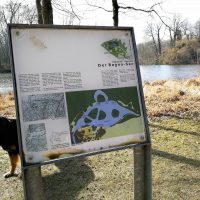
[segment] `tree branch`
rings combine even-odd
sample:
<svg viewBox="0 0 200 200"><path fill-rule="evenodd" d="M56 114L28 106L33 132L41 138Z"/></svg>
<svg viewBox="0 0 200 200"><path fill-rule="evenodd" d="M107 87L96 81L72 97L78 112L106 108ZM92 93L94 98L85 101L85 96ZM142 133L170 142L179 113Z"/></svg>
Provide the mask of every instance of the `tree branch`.
<svg viewBox="0 0 200 200"><path fill-rule="evenodd" d="M153 5L148 9L143 9L137 8L130 6L123 6L119 5L119 9L124 9L125 11L125 9L137 11L141 12L150 13L148 14L154 13L160 20L165 26L171 29L171 27L167 24L166 24L162 18L154 8L156 6L161 4L159 3L157 3Z"/></svg>
<svg viewBox="0 0 200 200"><path fill-rule="evenodd" d="M89 5L89 6L97 8L97 9L101 9L107 12L113 12L113 10L109 10L104 8L104 7L93 4L91 4L86 0L87 5Z"/></svg>
<svg viewBox="0 0 200 200"><path fill-rule="evenodd" d="M74 7L72 3L72 0L68 0L67 2L69 3L71 10L63 8L60 4L56 3L56 1L53 1L53 4L56 9L62 12L72 15L80 21L81 21L81 17L76 14L76 12L75 12L73 7Z"/></svg>
<svg viewBox="0 0 200 200"><path fill-rule="evenodd" d="M80 21L81 21L80 16L77 15L73 8L72 0L69 0L69 1L73 15Z"/></svg>

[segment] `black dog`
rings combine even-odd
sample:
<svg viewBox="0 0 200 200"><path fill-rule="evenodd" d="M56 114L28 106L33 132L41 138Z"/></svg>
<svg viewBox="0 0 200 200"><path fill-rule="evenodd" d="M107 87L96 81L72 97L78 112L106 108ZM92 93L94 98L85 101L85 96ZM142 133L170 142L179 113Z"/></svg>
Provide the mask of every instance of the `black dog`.
<svg viewBox="0 0 200 200"><path fill-rule="evenodd" d="M15 172L18 165L19 159L19 147L18 142L17 129L16 120L14 119L8 119L4 117L0 117L0 145L6 152L7 150L10 160L11 168L10 172L6 173L3 177L8 178L12 176L16 176L17 175Z"/></svg>

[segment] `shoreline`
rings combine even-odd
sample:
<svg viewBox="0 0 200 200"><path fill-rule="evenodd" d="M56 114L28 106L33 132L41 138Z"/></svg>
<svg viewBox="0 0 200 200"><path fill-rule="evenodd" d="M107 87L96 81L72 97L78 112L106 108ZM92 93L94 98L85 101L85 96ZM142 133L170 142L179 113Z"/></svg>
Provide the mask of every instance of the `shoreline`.
<svg viewBox="0 0 200 200"><path fill-rule="evenodd" d="M196 117L199 108L200 111L200 77L184 80L170 80L148 81L143 82L143 89L145 101L147 112L149 118L165 116L174 115L186 115ZM0 115L11 117L15 117L15 108L13 91L4 92L4 93L0 92Z"/></svg>

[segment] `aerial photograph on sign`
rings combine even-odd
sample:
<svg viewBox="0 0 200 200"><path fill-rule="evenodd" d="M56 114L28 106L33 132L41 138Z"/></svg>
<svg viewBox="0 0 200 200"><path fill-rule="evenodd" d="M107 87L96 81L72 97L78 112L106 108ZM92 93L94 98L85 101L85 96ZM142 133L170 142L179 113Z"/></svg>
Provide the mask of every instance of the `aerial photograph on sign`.
<svg viewBox="0 0 200 200"><path fill-rule="evenodd" d="M25 132L25 134L26 148L28 152L36 152L48 150L47 146L46 131L45 124L43 123L40 123L36 124L29 124Z"/></svg>
<svg viewBox="0 0 200 200"><path fill-rule="evenodd" d="M23 121L34 121L38 120L47 119L62 118L66 117L66 114L64 100L64 94L62 93L54 93L50 94L42 94L23 96L22 98Z"/></svg>

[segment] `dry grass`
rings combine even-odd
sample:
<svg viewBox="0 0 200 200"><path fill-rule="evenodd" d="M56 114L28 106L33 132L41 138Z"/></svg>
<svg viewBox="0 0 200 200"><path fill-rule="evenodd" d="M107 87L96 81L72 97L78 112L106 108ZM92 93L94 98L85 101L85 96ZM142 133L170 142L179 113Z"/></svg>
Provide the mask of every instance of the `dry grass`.
<svg viewBox="0 0 200 200"><path fill-rule="evenodd" d="M185 84L183 84L187 87L196 86L200 86L200 78L195 78L197 79L192 79L185 81Z"/></svg>
<svg viewBox="0 0 200 200"><path fill-rule="evenodd" d="M151 119L153 117L168 116L176 116L183 117L181 116L199 117L200 97L200 78L190 80L182 81L163 81L144 84L144 89L145 99L148 115Z"/></svg>
<svg viewBox="0 0 200 200"><path fill-rule="evenodd" d="M0 114L1 116L5 116L10 118L14 118L15 116L15 110L14 106L15 108L14 97L13 92L9 92L6 94L0 94Z"/></svg>

